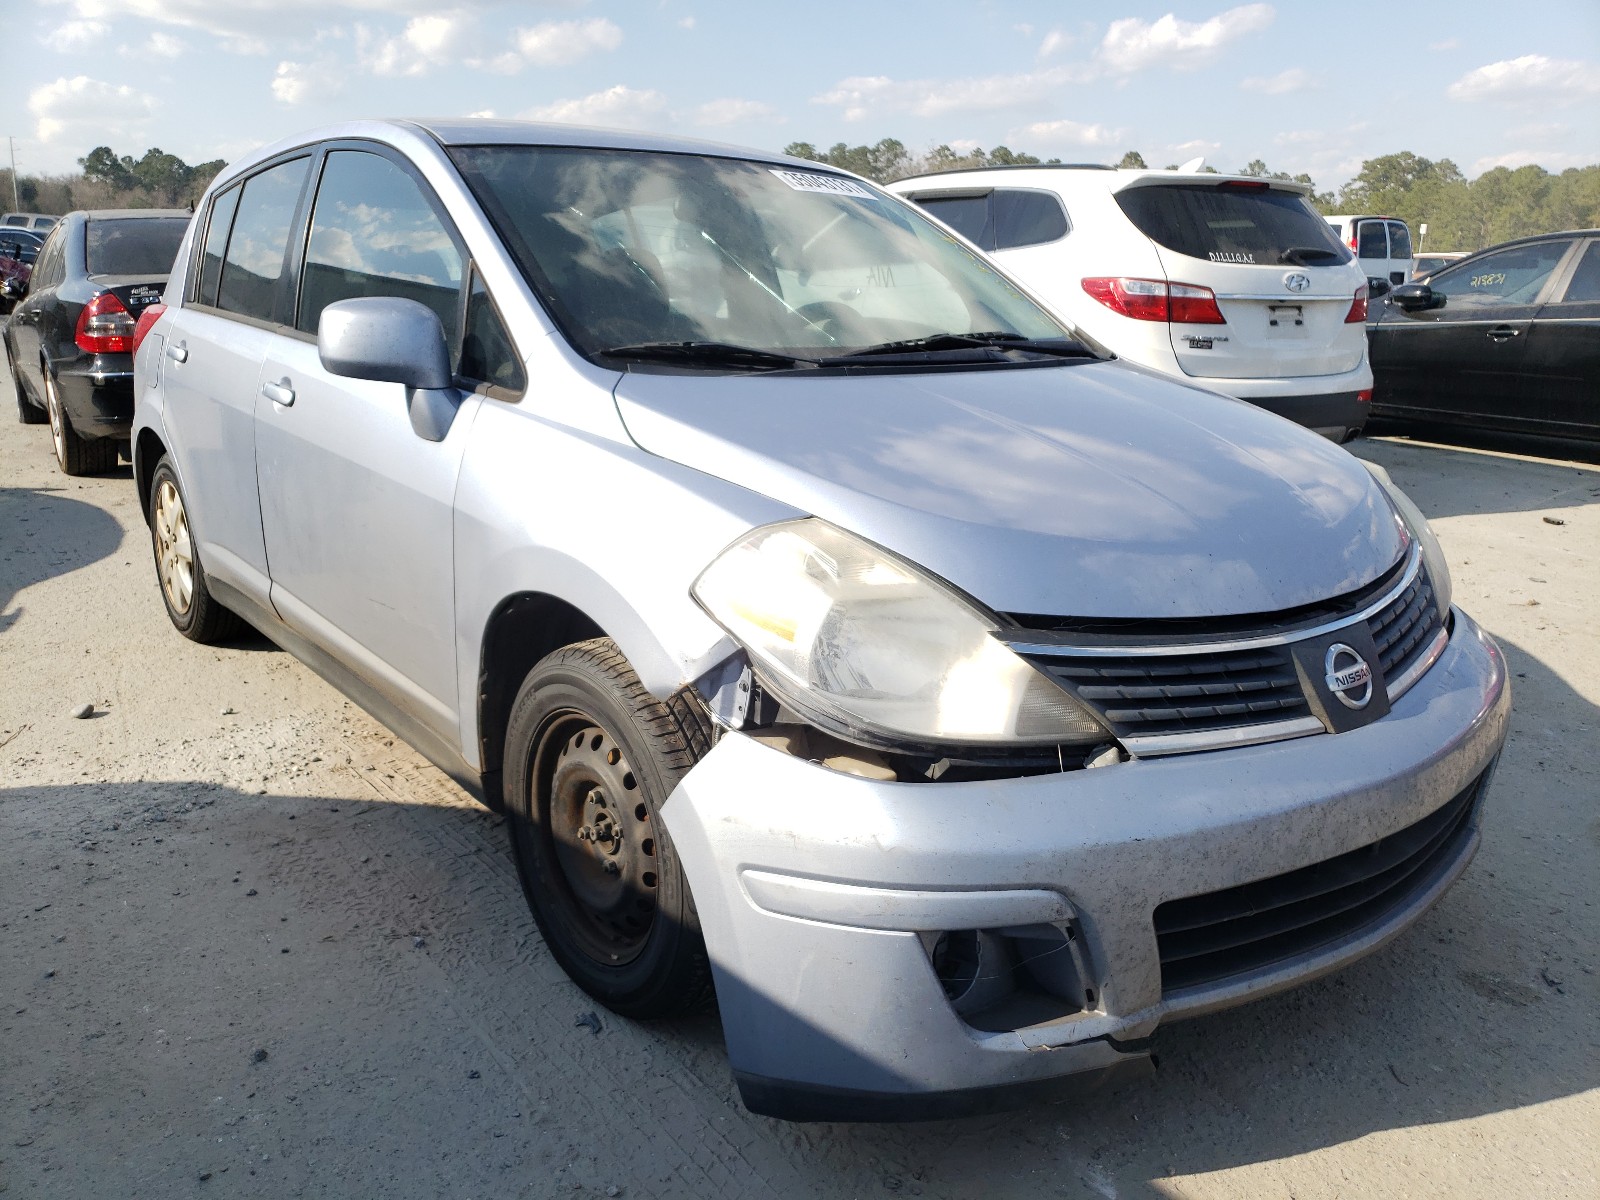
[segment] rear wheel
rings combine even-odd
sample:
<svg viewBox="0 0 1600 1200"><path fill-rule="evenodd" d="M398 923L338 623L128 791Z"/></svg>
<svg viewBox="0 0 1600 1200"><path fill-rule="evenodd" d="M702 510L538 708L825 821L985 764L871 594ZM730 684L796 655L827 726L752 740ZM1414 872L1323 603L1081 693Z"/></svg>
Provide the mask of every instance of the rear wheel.
<svg viewBox="0 0 1600 1200"><path fill-rule="evenodd" d="M242 621L211 595L189 524L185 502L169 460L164 456L158 463L151 479L149 523L157 572L169 618L176 629L186 637L202 644L224 641L242 632Z"/></svg>
<svg viewBox="0 0 1600 1200"><path fill-rule="evenodd" d="M659 820L659 808L703 750L708 732L696 713L663 705L647 693L615 643L604 637L569 646L546 657L526 676L508 725L504 777L514 856L529 905L552 955L582 989L620 1015L644 1019L677 1015L703 1007L712 995L710 971L693 901L670 838Z"/></svg>
<svg viewBox="0 0 1600 1200"><path fill-rule="evenodd" d="M45 366L42 373L46 398L46 406L56 458L62 471L71 477L101 473L114 469L117 464L116 442L112 439L84 439L72 429L69 418L61 402L59 387L50 368Z"/></svg>

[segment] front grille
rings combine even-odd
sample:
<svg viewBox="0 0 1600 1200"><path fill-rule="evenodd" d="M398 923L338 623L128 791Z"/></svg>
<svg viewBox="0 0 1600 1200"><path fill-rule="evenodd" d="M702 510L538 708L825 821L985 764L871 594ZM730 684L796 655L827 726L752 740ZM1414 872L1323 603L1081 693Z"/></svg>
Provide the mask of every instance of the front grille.
<svg viewBox="0 0 1600 1200"><path fill-rule="evenodd" d="M1473 809L1483 776L1450 801L1413 825L1364 847L1311 866L1225 890L1164 902L1154 912L1164 994L1242 976L1304 953L1348 939L1379 923L1435 879L1439 871L1458 854L1469 835Z"/></svg>
<svg viewBox="0 0 1600 1200"><path fill-rule="evenodd" d="M1118 737L1146 736L1202 732L1307 716L1310 712L1287 647L1277 646L1258 650L1164 656L1152 658L1080 659L1038 659L1038 665L1065 687L1098 711Z"/></svg>
<svg viewBox="0 0 1600 1200"><path fill-rule="evenodd" d="M1380 612L1369 619L1369 627L1379 652L1382 676L1386 682L1393 682L1426 650L1442 627L1442 621L1426 571L1419 570L1417 576L1407 588Z"/></svg>

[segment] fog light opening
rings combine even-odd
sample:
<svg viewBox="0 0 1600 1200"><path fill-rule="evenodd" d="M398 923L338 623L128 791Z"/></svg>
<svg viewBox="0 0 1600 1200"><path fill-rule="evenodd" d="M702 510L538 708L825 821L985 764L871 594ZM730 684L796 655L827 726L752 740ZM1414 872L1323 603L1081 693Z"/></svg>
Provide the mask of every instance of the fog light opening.
<svg viewBox="0 0 1600 1200"><path fill-rule="evenodd" d="M1005 940L988 930L961 930L942 933L934 944L931 957L935 973L952 1007L959 1016L972 1015L999 1002L1015 990L1014 958Z"/></svg>

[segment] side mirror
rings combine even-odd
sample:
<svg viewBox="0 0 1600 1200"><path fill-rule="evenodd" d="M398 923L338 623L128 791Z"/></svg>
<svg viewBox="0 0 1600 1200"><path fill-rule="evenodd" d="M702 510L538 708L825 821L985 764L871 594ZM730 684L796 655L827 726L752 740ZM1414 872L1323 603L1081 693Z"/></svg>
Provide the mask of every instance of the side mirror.
<svg viewBox="0 0 1600 1200"><path fill-rule="evenodd" d="M321 314L318 333L318 351L322 367L333 375L400 384L408 388L407 403L411 423L418 436L431 441L444 441L459 405L459 396L452 387L452 373L442 325L436 313L416 301L391 297L362 297L329 304Z"/></svg>
<svg viewBox="0 0 1600 1200"><path fill-rule="evenodd" d="M1394 287L1389 293L1389 301L1407 312L1423 311L1443 307L1446 298L1436 294L1427 283L1406 283Z"/></svg>
<svg viewBox="0 0 1600 1200"><path fill-rule="evenodd" d="M0 298L10 301L20 300L26 294L26 283L15 277L6 277L0 284Z"/></svg>
<svg viewBox="0 0 1600 1200"><path fill-rule="evenodd" d="M1368 281L1369 291L1369 299L1376 299L1386 296L1393 290L1393 286L1388 281L1374 277L1369 277Z"/></svg>

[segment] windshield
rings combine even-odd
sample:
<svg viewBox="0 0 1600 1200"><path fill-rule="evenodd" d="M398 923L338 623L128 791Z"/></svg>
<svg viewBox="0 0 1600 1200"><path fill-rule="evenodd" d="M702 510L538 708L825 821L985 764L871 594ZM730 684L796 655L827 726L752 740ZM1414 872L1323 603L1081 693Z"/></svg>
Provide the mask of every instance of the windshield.
<svg viewBox="0 0 1600 1200"><path fill-rule="evenodd" d="M1352 258L1326 223L1301 195L1231 180L1222 184L1165 185L1128 188L1116 194L1117 203L1140 231L1160 245L1185 255L1215 262L1264 265L1339 265Z"/></svg>
<svg viewBox="0 0 1600 1200"><path fill-rule="evenodd" d="M587 354L673 343L700 343L815 362L887 345L967 334L1045 341L1068 336L1062 327L983 261L904 204L842 175L780 168L765 163L667 153L539 146L456 147L451 154L498 229L512 254L572 343Z"/></svg>
<svg viewBox="0 0 1600 1200"><path fill-rule="evenodd" d="M189 222L183 217L92 219L86 226L87 272L92 275L167 275L171 272L178 249Z"/></svg>

